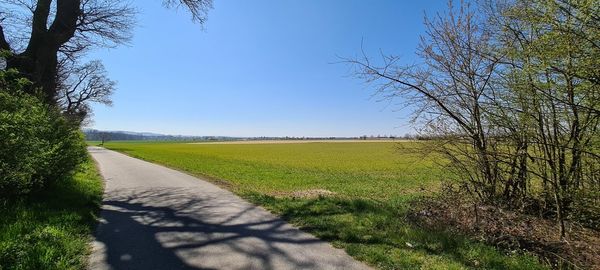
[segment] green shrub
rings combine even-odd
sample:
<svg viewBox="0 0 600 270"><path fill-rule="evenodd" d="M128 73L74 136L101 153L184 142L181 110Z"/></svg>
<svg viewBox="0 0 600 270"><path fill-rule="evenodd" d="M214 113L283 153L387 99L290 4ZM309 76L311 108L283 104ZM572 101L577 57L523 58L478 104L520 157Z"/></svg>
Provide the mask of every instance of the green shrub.
<svg viewBox="0 0 600 270"><path fill-rule="evenodd" d="M16 71L0 71L0 199L27 194L34 190L42 188L52 182L63 178L74 170L86 157L84 141L78 127L64 119L60 113L53 107L45 104L38 98L21 92L21 88L27 84L26 80L19 79Z"/></svg>

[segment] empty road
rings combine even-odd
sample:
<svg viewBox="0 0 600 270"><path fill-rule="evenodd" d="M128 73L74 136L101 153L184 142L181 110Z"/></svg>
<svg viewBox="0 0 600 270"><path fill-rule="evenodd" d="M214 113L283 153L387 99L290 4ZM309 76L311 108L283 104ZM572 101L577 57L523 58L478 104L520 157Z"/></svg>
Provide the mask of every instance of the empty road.
<svg viewBox="0 0 600 270"><path fill-rule="evenodd" d="M201 179L167 168L98 147L89 147L89 151L96 161L105 180L105 191L100 219L89 264L90 269L370 269L365 265L354 260L342 250L334 248L329 244L299 230L261 208L248 203L232 193Z"/></svg>

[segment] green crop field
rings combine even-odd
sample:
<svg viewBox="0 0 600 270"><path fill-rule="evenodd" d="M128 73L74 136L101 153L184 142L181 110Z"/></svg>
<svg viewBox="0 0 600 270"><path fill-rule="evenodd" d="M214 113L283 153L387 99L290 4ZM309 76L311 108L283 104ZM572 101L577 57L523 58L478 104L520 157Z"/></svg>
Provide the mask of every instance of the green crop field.
<svg viewBox="0 0 600 270"><path fill-rule="evenodd" d="M290 222L346 251L356 258L383 269L423 268L428 269L459 269L472 268L495 269L535 269L542 268L534 257L524 254L506 254L491 247L448 232L430 231L408 221L406 215L410 201L422 194L438 190L442 179L452 180L452 176L440 168L438 157L419 155L420 142L324 142L306 143L198 144L153 142L108 142L105 147L206 178L279 215Z"/></svg>
<svg viewBox="0 0 600 270"><path fill-rule="evenodd" d="M255 192L274 195L302 190L317 189L325 189L345 196L387 199L403 194L413 193L421 187L430 187L437 184L441 176L431 159L425 159L420 155L403 152L393 143L305 143L277 144L202 144L140 143L106 143L107 147L144 159L157 162L195 174L217 179L223 179L241 192Z"/></svg>

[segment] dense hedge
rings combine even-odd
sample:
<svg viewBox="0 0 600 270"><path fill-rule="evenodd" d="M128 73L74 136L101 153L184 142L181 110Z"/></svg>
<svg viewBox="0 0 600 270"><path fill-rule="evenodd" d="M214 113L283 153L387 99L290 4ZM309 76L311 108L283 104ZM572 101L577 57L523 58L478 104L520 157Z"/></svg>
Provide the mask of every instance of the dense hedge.
<svg viewBox="0 0 600 270"><path fill-rule="evenodd" d="M45 104L38 98L21 92L21 88L26 85L27 81L18 78L18 74L14 71L2 71L0 73L0 199L4 199L27 194L37 189L41 189L54 181L62 179L73 171L86 158L85 145L83 138L78 126L68 121L53 107Z"/></svg>

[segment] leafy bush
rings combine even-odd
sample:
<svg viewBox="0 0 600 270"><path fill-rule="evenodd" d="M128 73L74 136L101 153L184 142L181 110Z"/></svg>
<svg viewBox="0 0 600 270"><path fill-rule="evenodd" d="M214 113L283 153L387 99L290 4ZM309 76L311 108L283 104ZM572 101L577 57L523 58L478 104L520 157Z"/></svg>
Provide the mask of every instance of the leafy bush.
<svg viewBox="0 0 600 270"><path fill-rule="evenodd" d="M39 189L71 173L86 157L84 140L77 126L65 120L59 112L51 106L46 105L38 98L21 92L21 89L29 82L19 78L16 71L0 71L0 199L27 194L34 190Z"/></svg>

